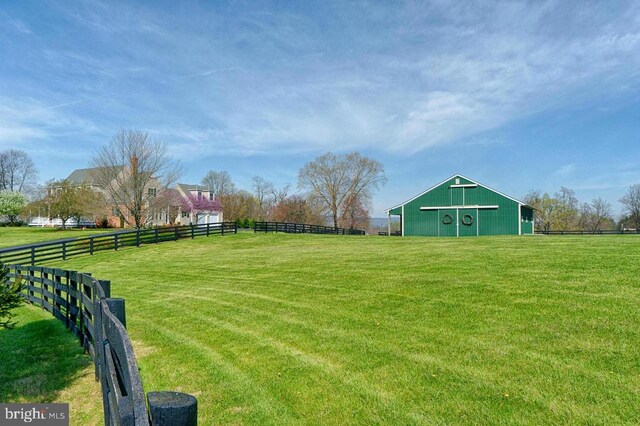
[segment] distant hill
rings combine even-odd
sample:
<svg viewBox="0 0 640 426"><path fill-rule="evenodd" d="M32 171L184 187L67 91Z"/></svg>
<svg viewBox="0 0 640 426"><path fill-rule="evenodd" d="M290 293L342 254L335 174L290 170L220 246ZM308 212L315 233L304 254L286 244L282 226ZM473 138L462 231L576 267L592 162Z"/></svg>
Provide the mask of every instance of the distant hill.
<svg viewBox="0 0 640 426"><path fill-rule="evenodd" d="M370 222L370 226L373 228L379 228L386 227L388 223L388 219L386 217L384 218L371 218ZM395 223L399 222L399 218L397 217L392 217L391 219L391 223Z"/></svg>

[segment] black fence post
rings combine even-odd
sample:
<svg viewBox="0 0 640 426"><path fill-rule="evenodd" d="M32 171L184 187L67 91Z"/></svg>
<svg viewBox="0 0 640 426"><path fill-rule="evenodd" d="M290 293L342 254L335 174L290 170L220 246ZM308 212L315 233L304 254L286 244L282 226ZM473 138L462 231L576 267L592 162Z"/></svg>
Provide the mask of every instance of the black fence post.
<svg viewBox="0 0 640 426"><path fill-rule="evenodd" d="M62 256L63 260L66 260L66 242L65 240L62 244Z"/></svg>
<svg viewBox="0 0 640 426"><path fill-rule="evenodd" d="M154 228L155 243L158 244L159 242L159 235L158 231L159 232L157 227Z"/></svg>
<svg viewBox="0 0 640 426"><path fill-rule="evenodd" d="M118 234L116 234L118 233L114 234L114 250L117 251L118 249Z"/></svg>
<svg viewBox="0 0 640 426"><path fill-rule="evenodd" d="M97 290L97 286L102 287L104 293L104 281L94 281L94 287L92 292L93 300L93 339L95 375L96 381L100 381L102 377L102 371L104 362L103 357L102 315L102 311L100 294Z"/></svg>
<svg viewBox="0 0 640 426"><path fill-rule="evenodd" d="M70 302L71 304L70 297L69 275L69 271L65 270L64 271L62 276L61 274L61 282L63 277L65 279L66 289L66 309L65 322L67 329L69 329L70 323Z"/></svg>
<svg viewBox="0 0 640 426"><path fill-rule="evenodd" d="M138 227L136 230L136 247L139 247L140 245L140 230Z"/></svg>
<svg viewBox="0 0 640 426"><path fill-rule="evenodd" d="M106 298L110 298L111 296L111 282L108 280L98 280L98 282L101 287L103 291L105 299Z"/></svg>
<svg viewBox="0 0 640 426"><path fill-rule="evenodd" d="M193 396L188 394L177 392L148 392L147 398L149 409L150 422L152 426L197 426L197 399Z"/></svg>
<svg viewBox="0 0 640 426"><path fill-rule="evenodd" d="M90 254L93 255L94 253L94 237L90 237Z"/></svg>
<svg viewBox="0 0 640 426"><path fill-rule="evenodd" d="M126 329L126 317L125 304L125 300L121 298L104 298L110 311L122 324Z"/></svg>

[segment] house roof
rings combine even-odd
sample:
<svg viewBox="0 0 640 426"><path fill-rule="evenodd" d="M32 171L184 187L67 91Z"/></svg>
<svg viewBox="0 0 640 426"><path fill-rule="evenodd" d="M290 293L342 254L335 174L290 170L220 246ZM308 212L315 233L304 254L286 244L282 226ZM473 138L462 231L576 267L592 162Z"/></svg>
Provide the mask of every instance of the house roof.
<svg viewBox="0 0 640 426"><path fill-rule="evenodd" d="M96 171L102 169L97 167L95 168L91 168L77 169L72 172L66 179L71 185L98 185ZM115 166L120 170L124 168L124 166Z"/></svg>
<svg viewBox="0 0 640 426"><path fill-rule="evenodd" d="M192 190L198 190L205 191L209 189L202 185L193 184L177 183L176 188L180 190L183 194L187 194Z"/></svg>
<svg viewBox="0 0 640 426"><path fill-rule="evenodd" d="M179 195L183 200L191 194L191 190L209 191L205 186L192 184L176 183L176 189L172 190L179 194ZM213 207L211 211L222 211L223 207L221 203L217 200L213 200Z"/></svg>
<svg viewBox="0 0 640 426"><path fill-rule="evenodd" d="M488 186L482 184L461 174L455 174L424 191L408 200L384 211L388 213L392 210L402 206L414 200L438 187L443 184L457 177L459 177L474 183L479 186L494 192L519 204L526 207L533 208L533 207L517 199L507 195Z"/></svg>

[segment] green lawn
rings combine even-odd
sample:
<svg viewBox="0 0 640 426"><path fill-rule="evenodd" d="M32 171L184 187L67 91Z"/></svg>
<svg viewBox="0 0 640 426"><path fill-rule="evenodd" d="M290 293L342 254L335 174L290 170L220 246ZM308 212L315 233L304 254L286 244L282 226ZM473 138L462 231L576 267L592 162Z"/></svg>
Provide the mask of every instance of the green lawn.
<svg viewBox="0 0 640 426"><path fill-rule="evenodd" d="M459 239L243 234L166 243L78 258L57 265L90 272L96 277L112 280L113 296L126 297L128 330L133 340L146 390L178 390L198 396L200 424L548 424L636 424L640 422L640 238L633 236L577 237L486 237ZM98 418L102 403L96 397L96 406L83 409L89 418ZM69 394L71 405L88 403Z"/></svg>
<svg viewBox="0 0 640 426"><path fill-rule="evenodd" d="M75 336L68 332L62 323L54 318L47 312L32 306L25 306L16 310L18 325L13 330L0 330L0 402L71 402L70 413L76 425L96 425L103 424L101 409L101 386L96 382L92 361L84 352Z"/></svg>
<svg viewBox="0 0 640 426"><path fill-rule="evenodd" d="M4 247L13 246L58 239L82 237L88 235L113 232L113 229L89 229L85 230L75 229L60 230L52 228L32 227L0 227L0 247Z"/></svg>

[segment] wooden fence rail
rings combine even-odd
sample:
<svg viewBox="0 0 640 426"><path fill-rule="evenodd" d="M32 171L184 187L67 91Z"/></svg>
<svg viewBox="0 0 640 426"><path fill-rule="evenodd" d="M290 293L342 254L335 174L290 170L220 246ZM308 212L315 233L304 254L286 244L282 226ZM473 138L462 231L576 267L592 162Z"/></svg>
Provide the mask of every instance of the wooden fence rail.
<svg viewBox="0 0 640 426"><path fill-rule="evenodd" d="M155 392L145 395L132 345L125 328L126 320L124 299L110 298L110 282L98 280L89 274L61 269L30 265L26 266L11 265L9 276L9 284L21 277L24 284L22 296L29 302L42 308L64 323L67 328L79 338L81 344L88 352L95 364L96 379L101 382L105 425L149 426L168 425L197 425L197 401L193 396L174 392Z"/></svg>
<svg viewBox="0 0 640 426"><path fill-rule="evenodd" d="M124 247L172 241L185 238L194 238L198 236L223 235L237 232L236 224L232 222L220 222L207 224L191 225L122 231L85 237L58 240L19 246L9 247L0 249L0 262L15 264L28 264L33 265L54 260L62 260L82 254L92 254L104 250L117 250Z"/></svg>
<svg viewBox="0 0 640 426"><path fill-rule="evenodd" d="M365 235L365 231L356 229L340 228L306 224L279 222L255 222L254 227L254 232L267 232L300 233L323 234L350 235Z"/></svg>
<svg viewBox="0 0 640 426"><path fill-rule="evenodd" d="M235 223L230 222L125 231L11 247L0 249L0 263L10 264L9 282L0 285L11 284L20 276L24 284L22 296L30 303L41 307L63 322L68 329L76 335L95 363L96 378L101 382L105 425L157 426L162 425L197 425L197 401L193 396L175 392L150 392L146 400L132 346L125 328L126 322L124 299L110 298L110 282L97 280L87 273L34 265L46 261L61 260L83 254L91 254L103 250L117 250L122 247L137 246L199 236L220 235L238 232Z"/></svg>
<svg viewBox="0 0 640 426"><path fill-rule="evenodd" d="M632 229L612 230L603 230L591 231L577 230L555 231L544 231L536 229L535 234L554 235L607 235L640 234L640 229L636 230Z"/></svg>

